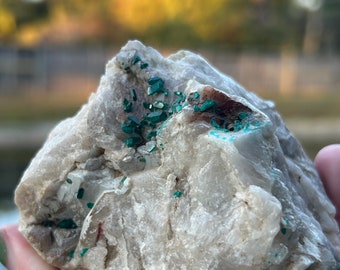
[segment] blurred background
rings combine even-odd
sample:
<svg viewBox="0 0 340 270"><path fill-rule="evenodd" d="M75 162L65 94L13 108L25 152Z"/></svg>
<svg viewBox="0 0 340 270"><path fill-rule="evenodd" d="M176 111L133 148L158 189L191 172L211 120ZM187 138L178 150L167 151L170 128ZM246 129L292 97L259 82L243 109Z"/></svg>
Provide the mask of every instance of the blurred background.
<svg viewBox="0 0 340 270"><path fill-rule="evenodd" d="M41 146L51 128L60 120L74 114L96 88L107 61L130 39L138 39L167 55L179 49L188 49L200 54L222 71L230 75L247 88L264 98L273 100L290 128L300 140L312 159L320 148L328 144L340 143L340 0L221 0L103 0L99 1L77 0L0 0L0 214L0 225L17 220L17 214L13 202L13 191L30 160Z"/></svg>

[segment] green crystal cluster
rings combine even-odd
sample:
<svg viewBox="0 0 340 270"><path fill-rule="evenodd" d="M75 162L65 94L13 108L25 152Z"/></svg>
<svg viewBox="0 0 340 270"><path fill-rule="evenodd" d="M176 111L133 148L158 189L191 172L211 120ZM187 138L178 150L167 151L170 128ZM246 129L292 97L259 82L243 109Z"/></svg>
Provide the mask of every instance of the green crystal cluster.
<svg viewBox="0 0 340 270"><path fill-rule="evenodd" d="M130 90L130 96L123 99L123 111L128 113L126 120L121 125L121 129L128 137L123 141L127 147L137 147L149 141L158 134L157 132L161 125L163 123L174 113L180 112L187 103L185 104L186 96L183 92L179 91L174 92L175 99L172 103L168 101L172 100L169 95L169 91L165 86L165 81L161 78L157 76L153 76L146 80L147 86L148 86L147 91L148 96L153 97L154 101L151 102L141 101L144 109L144 115L141 117L132 114L136 103L138 99L135 88ZM131 60L131 65L135 65L139 64L140 69L145 69L150 66L146 63L137 55ZM124 70L129 73L131 70L131 66L124 66Z"/></svg>
<svg viewBox="0 0 340 270"><path fill-rule="evenodd" d="M126 119L121 125L121 129L127 136L124 140L126 147L137 147L146 143L156 136L159 129L161 129L165 122L175 114L181 112L185 106L191 106L195 112L200 114L207 113L212 127L221 131L228 132L232 131L237 132L246 127L247 123L244 119L248 117L249 112L239 112L237 116L234 116L232 121L218 115L218 106L215 100L211 99L202 99L200 92L191 92L188 96L182 91L170 91L166 86L166 82L160 76L151 76L145 80L147 87L147 94L152 101L138 100L136 89L129 90L130 95L123 99L123 111L127 113ZM131 73L132 66L136 66L143 70L150 66L137 55L135 55L132 60L124 61L124 63L130 63L131 66L127 66L121 63L122 66L127 73ZM134 106L139 106L140 102L144 109L144 113L138 116L133 114L134 110Z"/></svg>

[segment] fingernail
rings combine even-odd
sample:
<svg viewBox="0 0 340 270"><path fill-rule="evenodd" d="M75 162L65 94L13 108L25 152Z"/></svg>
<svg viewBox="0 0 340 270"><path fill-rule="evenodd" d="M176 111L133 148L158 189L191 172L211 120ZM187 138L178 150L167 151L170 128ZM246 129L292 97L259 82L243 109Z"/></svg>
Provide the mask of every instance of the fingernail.
<svg viewBox="0 0 340 270"><path fill-rule="evenodd" d="M7 255L7 251L5 243L3 237L1 230L0 233L0 264L5 265L6 265Z"/></svg>

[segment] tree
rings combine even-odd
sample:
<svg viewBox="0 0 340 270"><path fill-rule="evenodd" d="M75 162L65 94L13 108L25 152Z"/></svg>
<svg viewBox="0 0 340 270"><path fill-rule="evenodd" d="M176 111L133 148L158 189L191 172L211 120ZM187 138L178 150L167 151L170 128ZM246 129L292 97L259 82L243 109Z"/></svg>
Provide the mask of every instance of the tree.
<svg viewBox="0 0 340 270"><path fill-rule="evenodd" d="M9 36L15 32L16 26L15 19L12 13L4 7L2 6L0 6L0 40L1 40Z"/></svg>
<svg viewBox="0 0 340 270"><path fill-rule="evenodd" d="M340 51L340 27L339 29L340 21L340 1L336 0L328 0L324 2L321 10L323 17L323 25L322 42L322 46L325 50L329 52Z"/></svg>
<svg viewBox="0 0 340 270"><path fill-rule="evenodd" d="M19 0L0 0L0 37L9 39L14 36L22 36L27 29L41 36L40 40L51 42L80 43L88 42L109 43L115 42L124 43L126 39L137 38L152 45L179 47L195 47L210 46L237 50L278 51L287 46L298 51L302 51L306 29L307 14L305 10L294 5L294 1L280 0L185 0L103 0L99 1L77 0L47 0L34 4ZM337 26L340 22L340 5L338 0L326 0L322 8L324 30L321 45L327 47L334 43L336 48L340 50L340 31Z"/></svg>

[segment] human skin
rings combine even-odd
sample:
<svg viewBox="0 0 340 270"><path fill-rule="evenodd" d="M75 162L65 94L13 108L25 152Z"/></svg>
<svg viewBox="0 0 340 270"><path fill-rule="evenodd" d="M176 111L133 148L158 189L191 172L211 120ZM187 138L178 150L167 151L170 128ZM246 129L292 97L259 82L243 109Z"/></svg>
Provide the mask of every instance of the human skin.
<svg viewBox="0 0 340 270"><path fill-rule="evenodd" d="M315 160L315 164L320 176L321 180L322 180L327 193L329 197L335 206L337 211L335 218L340 226L340 144L335 144L327 146L321 150L319 152L316 156Z"/></svg>
<svg viewBox="0 0 340 270"><path fill-rule="evenodd" d="M12 225L8 225L0 229L0 234L6 247L7 255L4 263L9 270L20 270L24 269L29 270L52 270L57 268L47 265L28 243L18 230L18 226L14 224ZM340 144L333 145L330 145L320 150L315 159L315 164L317 169L324 184L327 193L337 209L336 219L339 225L340 223L340 148ZM4 252L0 250L0 253L4 254Z"/></svg>
<svg viewBox="0 0 340 270"><path fill-rule="evenodd" d="M7 258L4 263L8 270L20 270L24 269L29 270L52 270L57 268L49 266L35 251L21 234L18 230L17 224L12 224L1 228L0 232L7 249Z"/></svg>

